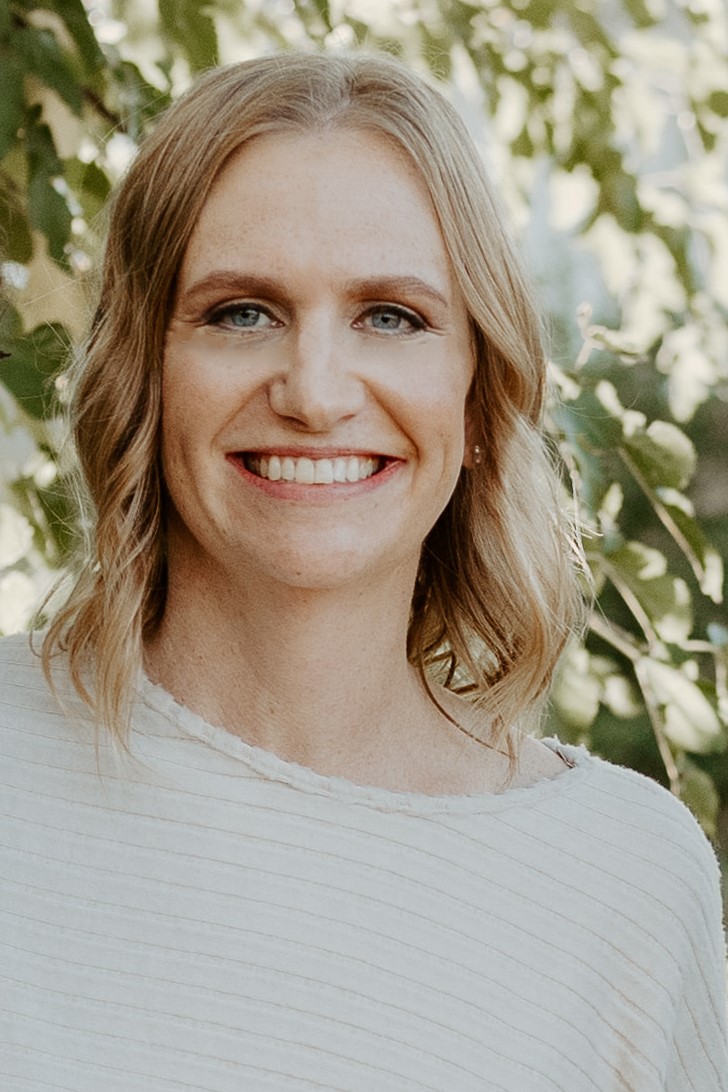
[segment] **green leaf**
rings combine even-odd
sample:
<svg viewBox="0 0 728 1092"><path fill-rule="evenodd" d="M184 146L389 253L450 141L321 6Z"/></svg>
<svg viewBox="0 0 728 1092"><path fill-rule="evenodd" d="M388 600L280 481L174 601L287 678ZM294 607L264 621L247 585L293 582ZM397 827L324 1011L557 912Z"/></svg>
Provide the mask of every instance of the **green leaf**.
<svg viewBox="0 0 728 1092"><path fill-rule="evenodd" d="M716 114L721 117L728 117L728 91L722 89L714 90L709 96L707 102L708 107Z"/></svg>
<svg viewBox="0 0 728 1092"><path fill-rule="evenodd" d="M611 214L622 229L630 233L637 233L644 227L645 214L638 200L636 179L621 169L604 173L599 177L600 187L600 195L598 205L599 212Z"/></svg>
<svg viewBox="0 0 728 1092"><path fill-rule="evenodd" d="M110 180L101 168L94 162L86 163L74 157L64 161L64 176L74 195L80 203L87 221L93 220L101 211L109 195L111 187Z"/></svg>
<svg viewBox="0 0 728 1092"><path fill-rule="evenodd" d="M31 226L44 234L48 241L49 252L55 261L65 269L66 265L65 247L70 235L72 217L66 201L54 185L54 180L61 177L63 168L55 147L50 129L47 125L39 121L39 108L33 107L27 111L26 140L29 175L27 191L28 215Z"/></svg>
<svg viewBox="0 0 728 1092"><path fill-rule="evenodd" d="M59 323L41 325L24 335L19 317L14 308L8 307L4 314L0 314L0 346L11 355L0 361L0 379L17 400L24 411L34 418L43 419L58 413L57 393L53 380L66 364L68 356L69 337L65 328Z"/></svg>
<svg viewBox="0 0 728 1092"><path fill-rule="evenodd" d="M723 601L723 567L721 557L708 541L695 517L691 503L680 491L692 479L697 459L696 452L691 440L676 426L663 421L655 421L644 431L638 431L626 437L622 450L623 459L645 493L659 518L689 561L702 592L718 604Z"/></svg>
<svg viewBox="0 0 728 1092"><path fill-rule="evenodd" d="M725 749L725 739L715 707L698 684L688 677L683 671L663 662L645 658L642 662L642 669L646 675L655 698L662 709L665 733L671 742L682 749L696 753L715 753Z"/></svg>
<svg viewBox="0 0 728 1092"><path fill-rule="evenodd" d="M656 19L645 0L625 0L625 7L633 21L638 28L645 28L655 25Z"/></svg>
<svg viewBox="0 0 728 1092"><path fill-rule="evenodd" d="M523 15L534 27L545 28L549 26L553 18L554 12L554 0L531 0L525 5L518 5L525 8Z"/></svg>
<svg viewBox="0 0 728 1092"><path fill-rule="evenodd" d="M76 45L86 73L91 76L105 65L105 59L88 19L82 0L46 0L47 6L53 10L59 15Z"/></svg>
<svg viewBox="0 0 728 1092"><path fill-rule="evenodd" d="M72 216L64 197L55 189L51 181L45 174L37 173L32 175L28 189L28 207L31 225L46 236L50 254L57 263L65 268L66 264L65 248L70 236Z"/></svg>
<svg viewBox="0 0 728 1092"><path fill-rule="evenodd" d="M594 391L585 388L574 398L556 402L551 411L551 417L554 424L564 437L578 468L580 499L594 516L599 512L613 480L605 454L618 451L622 436L622 424L614 407L607 407Z"/></svg>
<svg viewBox="0 0 728 1092"><path fill-rule="evenodd" d="M23 70L15 59L9 56L6 49L2 48L0 52L0 128L0 160L4 157L16 139L18 130L22 122L24 103Z"/></svg>
<svg viewBox="0 0 728 1092"><path fill-rule="evenodd" d="M689 807L708 837L712 839L716 839L718 813L720 808L720 798L714 782L710 775L685 756L680 764L681 799Z"/></svg>
<svg viewBox="0 0 728 1092"><path fill-rule="evenodd" d="M27 26L18 30L12 39L19 56L23 58L27 70L36 76L47 86L53 90L64 100L74 113L80 115L82 108L82 90L69 62L53 33L47 29Z"/></svg>
<svg viewBox="0 0 728 1092"><path fill-rule="evenodd" d="M624 446L649 486L653 488L665 487L678 490L684 489L691 479L695 471L697 458L694 446L685 433L673 424L658 420L651 423L646 430L625 438Z"/></svg>
<svg viewBox="0 0 728 1092"><path fill-rule="evenodd" d="M58 566L69 562L78 543L79 536L76 523L77 514L75 505L72 501L72 491L63 487L68 484L57 478L51 487L36 487L34 493L43 511L47 537L51 538L55 546L55 559Z"/></svg>
<svg viewBox="0 0 728 1092"><path fill-rule="evenodd" d="M657 489L657 494L662 505L677 529L683 542L678 541L690 561L702 592L714 602L720 604L723 600L723 585L724 573L722 557L708 540L698 521L692 514L692 509L679 494L673 500L673 491Z"/></svg>
<svg viewBox="0 0 728 1092"><path fill-rule="evenodd" d="M329 0L313 0L314 6L324 23L327 31L331 31L333 29L333 25L329 2Z"/></svg>
<svg viewBox="0 0 728 1092"><path fill-rule="evenodd" d="M161 22L162 33L182 49L193 71L202 71L218 63L218 52L217 35L214 22L205 9L205 4L201 5L195 0L158 0L159 13Z"/></svg>
<svg viewBox="0 0 728 1092"><path fill-rule="evenodd" d="M554 416L558 423L572 440L578 444L596 452L615 451L621 443L623 431L622 423L615 407L605 405L605 399L599 397L596 392L586 389L581 391L576 399L564 402L556 408Z"/></svg>
<svg viewBox="0 0 728 1092"><path fill-rule="evenodd" d="M604 563L610 576L618 591L621 583L634 596L661 640L677 644L689 638L693 626L692 603L689 589L685 581L667 572L667 563L665 558L658 550L634 541L620 545L612 551L605 551Z"/></svg>
<svg viewBox="0 0 728 1092"><path fill-rule="evenodd" d="M147 124L171 103L170 93L160 90L145 79L138 67L131 62L123 60L115 64L111 70L112 86L117 100L110 104L123 116L124 130L132 140L139 140L145 131Z"/></svg>
<svg viewBox="0 0 728 1092"><path fill-rule="evenodd" d="M524 126L516 138L511 143L511 153L516 157L527 159L531 159L535 153L535 147L527 126Z"/></svg>
<svg viewBox="0 0 728 1092"><path fill-rule="evenodd" d="M0 171L0 238L2 242L3 256L12 261L24 264L29 262L33 255L33 242L29 223L24 209L15 188L4 172Z"/></svg>
<svg viewBox="0 0 728 1092"><path fill-rule="evenodd" d="M607 22L602 23L592 14L587 9L587 5L579 4L571 4L566 6L559 5L560 9L568 16L580 41L591 53L599 56L603 64L618 56L618 50L604 28Z"/></svg>
<svg viewBox="0 0 728 1092"><path fill-rule="evenodd" d="M26 110L25 134L26 148L30 173L41 173L49 177L60 177L63 169L61 161L58 156L50 128L40 120L41 114L41 106L33 105Z"/></svg>

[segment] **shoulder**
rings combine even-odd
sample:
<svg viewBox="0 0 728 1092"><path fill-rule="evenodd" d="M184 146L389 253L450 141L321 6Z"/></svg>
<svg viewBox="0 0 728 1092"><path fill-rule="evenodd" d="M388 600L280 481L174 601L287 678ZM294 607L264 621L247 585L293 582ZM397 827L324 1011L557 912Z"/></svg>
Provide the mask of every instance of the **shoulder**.
<svg viewBox="0 0 728 1092"><path fill-rule="evenodd" d="M617 765L591 754L588 759L593 766L591 785L595 812L600 816L618 821L650 838L654 837L681 842L683 839L709 847L709 843L693 814L677 796L653 779L632 769ZM571 749L565 748L568 757Z"/></svg>
<svg viewBox="0 0 728 1092"><path fill-rule="evenodd" d="M576 762L576 769L565 774L582 772L582 777L575 777L573 791L564 794L574 842L588 851L605 872L618 874L635 890L647 888L670 909L689 916L699 906L717 921L721 918L719 868L714 850L694 816L683 802L657 782L633 770L618 766L588 753L583 749L558 745L569 759Z"/></svg>
<svg viewBox="0 0 728 1092"><path fill-rule="evenodd" d="M0 638L0 731L5 739L18 732L31 733L42 725L54 726L57 731L66 721L56 695L45 677L40 653L43 637L42 633L23 633ZM64 670L57 670L58 693L63 695L68 692L68 684Z"/></svg>
<svg viewBox="0 0 728 1092"><path fill-rule="evenodd" d="M635 844L653 840L670 844L706 847L714 857L709 842L691 811L677 796L653 779L630 768L620 766L589 752L583 747L573 747L549 739L545 743L562 754L584 773L583 792L580 802L585 809L585 817L598 827L602 825L607 830L621 829L634 838Z"/></svg>
<svg viewBox="0 0 728 1092"><path fill-rule="evenodd" d="M10 636L0 637L0 692L5 696L7 688L20 688L27 687L31 689L42 688L43 675L40 657L41 634L17 633Z"/></svg>

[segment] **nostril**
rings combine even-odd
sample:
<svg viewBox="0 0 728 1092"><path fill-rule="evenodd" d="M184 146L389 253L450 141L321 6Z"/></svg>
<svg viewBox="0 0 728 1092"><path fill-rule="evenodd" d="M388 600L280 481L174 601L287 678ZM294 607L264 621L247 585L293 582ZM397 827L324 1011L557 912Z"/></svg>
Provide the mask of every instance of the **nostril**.
<svg viewBox="0 0 728 1092"><path fill-rule="evenodd" d="M324 432L339 421L356 415L366 403L366 391L363 382L344 367L329 365L323 360L303 360L299 354L281 374L277 376L268 389L268 396L271 407L276 414L302 426L308 431Z"/></svg>

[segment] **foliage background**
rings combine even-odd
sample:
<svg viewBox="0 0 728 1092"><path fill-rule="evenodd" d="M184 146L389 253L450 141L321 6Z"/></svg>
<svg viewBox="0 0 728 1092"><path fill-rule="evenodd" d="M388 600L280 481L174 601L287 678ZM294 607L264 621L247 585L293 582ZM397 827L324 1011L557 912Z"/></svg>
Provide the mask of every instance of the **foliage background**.
<svg viewBox="0 0 728 1092"><path fill-rule="evenodd" d="M555 391L549 425L566 462L565 495L578 494L587 555L598 593L588 636L569 651L556 686L548 729L661 780L690 804L708 833L728 848L728 638L722 562L728 540L728 12L723 0L259 0L46 0L0 0L0 233L5 299L0 314L0 494L0 633L26 628L41 597L63 569L76 532L64 485L66 471L58 421L64 393L63 366L87 319L86 281L93 275L107 194L155 117L201 69L277 49L374 47L398 54L423 75L443 81L482 149L530 263L548 319Z"/></svg>

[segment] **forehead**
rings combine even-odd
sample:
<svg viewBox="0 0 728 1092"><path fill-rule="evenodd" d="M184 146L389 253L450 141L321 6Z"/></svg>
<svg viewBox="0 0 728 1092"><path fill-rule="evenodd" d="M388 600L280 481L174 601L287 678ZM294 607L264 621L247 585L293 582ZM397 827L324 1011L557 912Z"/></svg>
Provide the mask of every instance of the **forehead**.
<svg viewBox="0 0 728 1092"><path fill-rule="evenodd" d="M250 259L251 254L283 268L305 258L336 272L369 276L373 272L426 275L451 283L452 271L432 200L421 175L407 155L385 136L359 131L338 130L307 134L268 134L251 140L228 161L216 179L193 232L182 269L190 268Z"/></svg>

